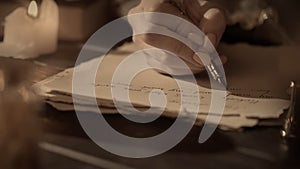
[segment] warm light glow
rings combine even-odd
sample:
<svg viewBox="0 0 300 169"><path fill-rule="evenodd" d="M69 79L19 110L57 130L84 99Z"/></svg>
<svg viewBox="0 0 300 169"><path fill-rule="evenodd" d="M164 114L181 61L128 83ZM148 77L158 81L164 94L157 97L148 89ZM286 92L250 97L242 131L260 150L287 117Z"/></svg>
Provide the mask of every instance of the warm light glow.
<svg viewBox="0 0 300 169"><path fill-rule="evenodd" d="M295 82L293 80L290 85L291 88L295 87Z"/></svg>
<svg viewBox="0 0 300 169"><path fill-rule="evenodd" d="M38 7L36 1L34 1L34 0L30 2L28 9L28 15L35 18L38 16Z"/></svg>

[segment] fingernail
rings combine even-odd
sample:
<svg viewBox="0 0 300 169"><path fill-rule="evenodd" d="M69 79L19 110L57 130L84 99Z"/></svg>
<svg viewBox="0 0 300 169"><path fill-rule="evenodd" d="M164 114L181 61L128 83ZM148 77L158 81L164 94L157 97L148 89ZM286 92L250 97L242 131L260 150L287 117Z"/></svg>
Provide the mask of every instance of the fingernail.
<svg viewBox="0 0 300 169"><path fill-rule="evenodd" d="M205 18L209 20L210 19L214 17L221 12L220 9L216 8L209 8L211 9L207 10L203 16Z"/></svg>

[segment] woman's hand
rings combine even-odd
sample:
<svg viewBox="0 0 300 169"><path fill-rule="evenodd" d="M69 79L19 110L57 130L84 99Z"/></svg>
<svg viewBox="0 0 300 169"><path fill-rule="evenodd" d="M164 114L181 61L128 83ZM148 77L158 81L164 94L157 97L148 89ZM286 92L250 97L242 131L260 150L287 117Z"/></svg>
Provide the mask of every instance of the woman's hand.
<svg viewBox="0 0 300 169"><path fill-rule="evenodd" d="M196 25L207 37L196 35L190 32L191 28L186 27L182 22L169 21L158 18L147 18L142 21L136 21L129 20L134 32L135 31L146 25L140 22L147 22L148 29L155 29L170 32L190 41L190 43L197 44L197 49L199 45L199 51L211 51L208 49L212 47L216 48L218 45L225 29L226 25L225 17L223 12L217 5L207 1L189 0L183 0L183 6L185 13L184 13L177 7L168 0L141 0L141 4L130 10L129 14L132 14L148 12L153 12L164 13L174 15L184 19ZM172 63L174 56L170 53L173 53L180 57L190 68L194 73L198 73L204 70L204 66L197 54L185 44L173 38L157 34L145 34L141 35L137 35L133 37L133 41L138 45L144 49L153 47L165 50L170 52L160 52L155 56L148 57L148 63L154 66L168 68L173 75L182 75L186 73L183 66ZM226 57L222 56L221 57L222 64L226 62ZM208 42L207 38L210 40L211 44Z"/></svg>

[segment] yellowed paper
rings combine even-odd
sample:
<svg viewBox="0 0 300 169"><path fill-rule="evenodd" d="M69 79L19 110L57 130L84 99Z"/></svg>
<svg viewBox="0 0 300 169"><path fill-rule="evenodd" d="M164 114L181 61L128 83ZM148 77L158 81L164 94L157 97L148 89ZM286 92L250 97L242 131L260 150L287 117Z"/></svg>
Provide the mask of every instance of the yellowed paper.
<svg viewBox="0 0 300 169"><path fill-rule="evenodd" d="M226 100L226 104L221 123L221 125L233 128L246 127L251 127L256 125L259 119L278 118L283 112L283 110L289 107L289 101L280 99L276 99L276 89L265 84L266 79L268 72L256 72L257 76L251 72L242 73L244 72L237 67L235 72L231 70L226 71L228 81L229 91ZM116 88L130 91L130 103L138 107L150 107L149 98L149 93L154 89L162 90L167 100L167 104L165 110L165 115L174 117L174 113L179 112L180 108L180 91L175 80L168 76L163 75L153 70L144 71L138 74L129 86L117 82L112 84L112 79L115 69L124 58L139 49L132 44L127 44L106 56L105 56L98 71L95 84L86 84L95 89L96 97L99 104L106 105L110 105L107 107L113 107L112 100L111 88ZM69 104L73 102L71 95L72 91L72 81L73 69L68 69L35 85L36 91L53 103L54 102L61 101ZM204 120L209 111L211 99L211 89L201 86L206 86L210 83L205 75L198 77L200 100L200 108L198 114L198 120ZM80 65L84 70L88 69L90 64L96 60L92 60ZM86 108L89 104L89 99L80 101ZM230 69L233 69L234 66L229 63ZM248 74L248 77L240 77ZM256 82L257 79L263 81ZM84 96L88 98L92 96ZM247 78L247 83L244 82ZM232 94L238 94L238 96ZM273 83L272 85L277 85Z"/></svg>

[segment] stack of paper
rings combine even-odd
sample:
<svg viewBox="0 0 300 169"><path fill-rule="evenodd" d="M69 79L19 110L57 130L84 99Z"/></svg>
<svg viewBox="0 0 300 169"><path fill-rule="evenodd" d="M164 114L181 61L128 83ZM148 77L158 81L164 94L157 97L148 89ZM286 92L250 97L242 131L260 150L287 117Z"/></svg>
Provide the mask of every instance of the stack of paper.
<svg viewBox="0 0 300 169"><path fill-rule="evenodd" d="M156 109L164 109L163 115L175 118L180 110L180 90L176 82L173 78L161 74L153 70L147 70L140 73L133 80L129 86L118 82L112 83L112 78L116 68L122 60L132 53L139 49L132 44L127 44L104 57L98 71L95 84L86 84L94 88L97 101L102 113L118 113L112 100L113 99L111 91L112 88L117 88L120 90L129 90L130 98L130 103L121 103L122 109L126 110L127 104L132 104L142 113L151 107L149 101L149 93L154 89L160 89L167 99L166 107ZM272 98L271 93L269 89L255 88L236 88L229 80L228 85L233 92L229 91L226 99L226 103L220 124L218 125L232 129L237 129L243 127L252 127L258 124L260 119L270 119L279 118L283 111L289 107L289 101L287 100ZM72 95L72 81L74 68L71 68L36 84L34 87L37 92L46 99L48 103L59 110L66 111L74 111ZM211 89L203 87L199 85L200 104L200 108L197 114L197 124L201 124L201 122L205 121L208 114L211 103ZM95 112L94 108L90 103L90 96L82 96L80 101L77 105L78 109L83 112ZM199 84L208 84L208 78L204 75L198 77ZM79 65L86 68L90 64L99 60L95 59ZM254 98L250 96L260 96L260 98ZM138 113L133 111L127 111L129 113ZM236 91L239 96L234 95ZM230 77L231 74L226 75ZM151 112L155 114L155 111Z"/></svg>

